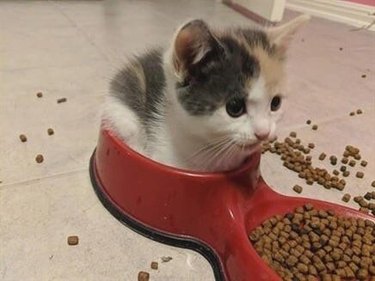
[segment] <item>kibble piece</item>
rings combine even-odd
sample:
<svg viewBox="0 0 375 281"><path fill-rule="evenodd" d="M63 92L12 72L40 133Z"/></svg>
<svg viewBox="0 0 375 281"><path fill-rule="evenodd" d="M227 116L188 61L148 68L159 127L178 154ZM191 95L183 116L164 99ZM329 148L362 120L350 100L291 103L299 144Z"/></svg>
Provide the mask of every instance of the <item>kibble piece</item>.
<svg viewBox="0 0 375 281"><path fill-rule="evenodd" d="M22 134L19 136L19 137L21 141L22 142L26 142L27 140L27 139L26 135Z"/></svg>
<svg viewBox="0 0 375 281"><path fill-rule="evenodd" d="M71 246L76 245L79 243L79 237L77 236L68 236L67 241L68 245L73 245Z"/></svg>
<svg viewBox="0 0 375 281"><path fill-rule="evenodd" d="M339 171L335 169L334 171L333 169L333 174L337 176L338 175L341 173Z"/></svg>
<svg viewBox="0 0 375 281"><path fill-rule="evenodd" d="M347 202L349 202L351 197L351 195L347 193L343 195L345 196L342 197L342 201Z"/></svg>
<svg viewBox="0 0 375 281"><path fill-rule="evenodd" d="M43 97L43 96L42 92L39 92L35 95L39 98Z"/></svg>
<svg viewBox="0 0 375 281"><path fill-rule="evenodd" d="M41 163L45 160L44 159L43 155L39 154L38 154L35 159L37 163Z"/></svg>
<svg viewBox="0 0 375 281"><path fill-rule="evenodd" d="M151 275L147 272L140 271L138 274L138 281L149 281L150 276Z"/></svg>
<svg viewBox="0 0 375 281"><path fill-rule="evenodd" d="M57 101L57 103L62 103L67 101L67 98L59 98Z"/></svg>
<svg viewBox="0 0 375 281"><path fill-rule="evenodd" d="M292 133L291 131L289 135L291 135L289 136L295 138L297 136L296 132L292 131Z"/></svg>
<svg viewBox="0 0 375 281"><path fill-rule="evenodd" d="M151 261L151 269L156 270L158 269L158 262L153 261L152 263Z"/></svg>
<svg viewBox="0 0 375 281"><path fill-rule="evenodd" d="M308 120L307 119L306 124L310 125L311 124L311 120Z"/></svg>
<svg viewBox="0 0 375 281"><path fill-rule="evenodd" d="M319 160L324 160L326 158L326 154L325 153L321 153L319 156Z"/></svg>
<svg viewBox="0 0 375 281"><path fill-rule="evenodd" d="M293 188L293 190L297 193L301 193L303 189L301 186L297 185L296 184Z"/></svg>
<svg viewBox="0 0 375 281"><path fill-rule="evenodd" d="M375 187L375 182L374 180L371 184L372 187ZM375 199L374 197L373 199Z"/></svg>
<svg viewBox="0 0 375 281"><path fill-rule="evenodd" d="M360 164L362 165L360 166L366 167L368 163L367 161L363 160L362 160Z"/></svg>
<svg viewBox="0 0 375 281"><path fill-rule="evenodd" d="M363 178L364 177L364 173L359 171L356 173L356 177L359 178Z"/></svg>
<svg viewBox="0 0 375 281"><path fill-rule="evenodd" d="M350 172L348 171L344 171L343 174L344 177L348 177L350 174Z"/></svg>
<svg viewBox="0 0 375 281"><path fill-rule="evenodd" d="M316 124L312 126L313 131L314 130L317 130L318 128L318 124L317 126Z"/></svg>
<svg viewBox="0 0 375 281"><path fill-rule="evenodd" d="M355 112L349 112L351 113L348 115L353 116L355 115Z"/></svg>
<svg viewBox="0 0 375 281"><path fill-rule="evenodd" d="M350 166L354 167L356 164L355 160L350 160L349 163Z"/></svg>
<svg viewBox="0 0 375 281"><path fill-rule="evenodd" d="M363 268L359 269L356 275L356 277L360 280L366 280L368 277L368 271L365 269L361 269Z"/></svg>
<svg viewBox="0 0 375 281"><path fill-rule="evenodd" d="M49 135L53 135L54 134L54 130L52 128L48 128L47 132L48 134Z"/></svg>
<svg viewBox="0 0 375 281"><path fill-rule="evenodd" d="M341 166L340 169L341 172L345 172L346 170L346 166Z"/></svg>
<svg viewBox="0 0 375 281"><path fill-rule="evenodd" d="M362 114L363 113L361 109L357 109L356 113L358 114Z"/></svg>
<svg viewBox="0 0 375 281"><path fill-rule="evenodd" d="M315 144L313 143L309 143L308 146L310 149L314 149L315 148Z"/></svg>

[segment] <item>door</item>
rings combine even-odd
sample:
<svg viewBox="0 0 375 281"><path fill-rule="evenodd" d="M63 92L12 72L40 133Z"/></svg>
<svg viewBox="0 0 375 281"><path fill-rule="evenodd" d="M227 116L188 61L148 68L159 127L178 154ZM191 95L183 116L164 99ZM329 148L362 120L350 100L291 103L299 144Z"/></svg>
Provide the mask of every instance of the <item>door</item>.
<svg viewBox="0 0 375 281"><path fill-rule="evenodd" d="M282 20L283 15L285 7L286 0L224 0L225 3L239 5L253 13L269 21L274 22L278 22Z"/></svg>

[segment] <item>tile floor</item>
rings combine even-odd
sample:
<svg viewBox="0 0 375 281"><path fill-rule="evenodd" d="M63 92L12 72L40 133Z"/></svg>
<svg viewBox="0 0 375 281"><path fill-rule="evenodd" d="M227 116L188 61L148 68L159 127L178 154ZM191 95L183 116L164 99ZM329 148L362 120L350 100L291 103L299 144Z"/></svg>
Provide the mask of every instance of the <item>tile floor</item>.
<svg viewBox="0 0 375 281"><path fill-rule="evenodd" d="M167 246L149 240L124 227L103 208L92 190L88 174L88 160L96 143L99 120L99 107L107 90L108 82L113 74L126 60L127 56L150 46L166 44L177 25L189 18L200 17L215 25L251 25L250 21L217 1L206 0L178 1L164 0L155 1L0 1L0 246L0 279L5 281L58 280L136 280L138 270L148 270L151 261L159 261L160 269L151 273L151 281L214 281L213 273L207 261L195 252ZM366 175L362 181L351 177L347 190L356 195L364 194L375 174L375 34L367 31L351 31L351 27L315 18L298 36L292 45L288 64L290 92L285 118L281 125L280 135L284 136L294 129L305 142L316 142L315 156L323 150L328 154L340 154L347 143L360 147L369 164L364 170ZM261 167L264 178L279 192L294 195L290 187L295 183L305 186L294 174L284 169L274 155L265 154ZM304 188L302 195L339 203L343 193L314 186ZM77 235L81 238L78 246L70 247L65 244L67 235ZM308 118L319 125L319 131L313 131L304 123ZM360 107L365 113L352 118L347 113ZM34 158L40 152L46 157L42 164L36 164ZM29 140L22 144L17 137L21 133L26 134ZM161 256L170 256L174 259L167 263L160 263ZM67 97L67 103L56 104L59 97ZM55 134L49 137L46 132L49 127L54 128ZM35 93L43 91L43 98L37 99ZM287 17L295 15L289 11Z"/></svg>

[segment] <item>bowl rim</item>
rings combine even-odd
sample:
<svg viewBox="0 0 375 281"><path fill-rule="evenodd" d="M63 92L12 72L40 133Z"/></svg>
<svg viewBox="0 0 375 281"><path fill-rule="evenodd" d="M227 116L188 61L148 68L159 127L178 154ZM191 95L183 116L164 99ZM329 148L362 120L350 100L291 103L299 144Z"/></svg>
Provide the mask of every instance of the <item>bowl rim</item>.
<svg viewBox="0 0 375 281"><path fill-rule="evenodd" d="M148 169L152 169L162 173L178 176L209 179L211 180L227 178L237 177L246 173L255 168L260 161L260 156L261 152L258 150L252 154L249 158L244 161L244 163L237 168L232 170L221 172L199 172L187 170L167 165L156 161L140 153L133 149L129 146L113 131L107 128L101 128L102 133L108 137L115 145L118 149L121 154L131 158L138 162L143 166Z"/></svg>

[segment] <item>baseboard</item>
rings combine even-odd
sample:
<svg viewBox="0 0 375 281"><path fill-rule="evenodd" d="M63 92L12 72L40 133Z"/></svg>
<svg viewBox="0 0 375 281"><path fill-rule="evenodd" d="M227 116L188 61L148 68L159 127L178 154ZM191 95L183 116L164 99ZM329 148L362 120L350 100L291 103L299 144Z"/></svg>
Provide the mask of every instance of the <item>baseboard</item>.
<svg viewBox="0 0 375 281"><path fill-rule="evenodd" d="M357 28L361 28L370 30L375 32L375 8L371 6L349 2L341 0L287 0L286 7L289 9L309 14L315 16L325 18L331 20L348 24Z"/></svg>

